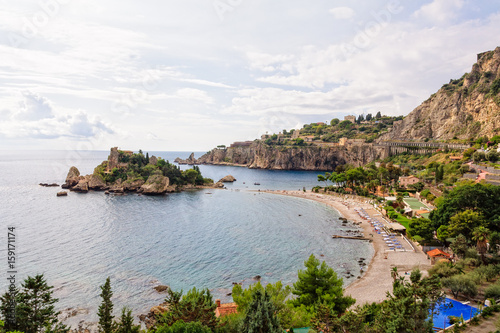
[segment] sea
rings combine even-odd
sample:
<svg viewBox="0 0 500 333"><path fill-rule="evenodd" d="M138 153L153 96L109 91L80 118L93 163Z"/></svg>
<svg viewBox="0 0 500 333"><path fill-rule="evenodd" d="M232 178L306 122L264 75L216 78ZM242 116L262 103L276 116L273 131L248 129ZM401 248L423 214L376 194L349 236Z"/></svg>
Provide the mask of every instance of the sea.
<svg viewBox="0 0 500 333"><path fill-rule="evenodd" d="M76 193L70 192L67 197L55 197L60 187L41 187L39 183L63 183L70 166L76 166L82 174L88 174L109 155L109 151L2 151L0 155L0 268L0 290L2 294L8 290L8 277L14 274L18 288L26 277L43 273L58 300L56 310L77 309L79 314L65 321L74 327L80 321L97 321L100 287L110 276L116 316L124 306L130 307L136 316L163 302L166 296L153 288L158 285L166 285L174 290L186 292L192 288L208 288L214 297L230 303L233 283L240 283L245 287L255 282L259 275L263 284L280 281L291 286L297 279L297 271L304 268L304 262L312 254L332 267L347 285L362 275L358 261L362 257L369 261L374 253L371 244L344 239L332 239L332 234L346 234L357 227L353 225L342 226L337 211L321 203L294 197L263 193L263 190L300 190L318 185L317 176L320 172L262 170L228 166L199 165L202 175L216 180L230 174L238 181L226 184L226 189L206 189L151 197L134 194L122 196L106 195L102 192ZM15 264L9 268L7 254L8 227L14 228ZM187 158L191 152L148 152L172 162L176 157ZM348 272L355 276L347 277Z"/></svg>

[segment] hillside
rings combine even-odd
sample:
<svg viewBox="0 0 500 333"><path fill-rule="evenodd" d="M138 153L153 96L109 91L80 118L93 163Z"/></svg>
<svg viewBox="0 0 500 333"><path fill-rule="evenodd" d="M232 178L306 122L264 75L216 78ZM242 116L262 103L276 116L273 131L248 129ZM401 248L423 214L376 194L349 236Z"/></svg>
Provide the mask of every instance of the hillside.
<svg viewBox="0 0 500 333"><path fill-rule="evenodd" d="M460 79L452 80L429 98L402 120L394 122L392 130L380 137L377 141L406 140L413 140L420 141L428 139L441 140L450 140L454 139L467 140L485 136L491 137L498 133L500 127L500 46L494 50L479 54L477 63L473 65L471 72L463 75Z"/></svg>

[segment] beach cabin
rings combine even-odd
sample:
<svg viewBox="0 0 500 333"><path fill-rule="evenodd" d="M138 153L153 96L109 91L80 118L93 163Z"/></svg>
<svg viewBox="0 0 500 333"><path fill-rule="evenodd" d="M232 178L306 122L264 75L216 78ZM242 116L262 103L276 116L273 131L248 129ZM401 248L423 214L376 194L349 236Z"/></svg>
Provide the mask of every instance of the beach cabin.
<svg viewBox="0 0 500 333"><path fill-rule="evenodd" d="M220 299L216 299L215 304L216 302L216 308L215 313L216 317L223 317L230 314L238 313L237 308L237 304L235 303L227 303L221 304L221 300Z"/></svg>
<svg viewBox="0 0 500 333"><path fill-rule="evenodd" d="M428 258L431 260L431 264L433 265L437 262L443 259L448 261L451 260L451 254L445 252L439 249L433 249L435 250L428 251L427 254Z"/></svg>

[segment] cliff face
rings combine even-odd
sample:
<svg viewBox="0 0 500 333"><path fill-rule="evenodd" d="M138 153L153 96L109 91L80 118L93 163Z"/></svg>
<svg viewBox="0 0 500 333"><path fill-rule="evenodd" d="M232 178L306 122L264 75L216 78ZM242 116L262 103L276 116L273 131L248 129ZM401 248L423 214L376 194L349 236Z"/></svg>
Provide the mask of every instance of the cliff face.
<svg viewBox="0 0 500 333"><path fill-rule="evenodd" d="M403 140L420 140L427 139L448 140L453 138L464 139L476 138L484 136L491 137L498 134L500 126L500 46L493 51L486 52L478 55L478 62L473 65L471 72L464 75L461 79L452 80L414 110L400 122L395 122L392 131L382 136L378 141Z"/></svg>
<svg viewBox="0 0 500 333"><path fill-rule="evenodd" d="M358 145L351 145L325 148L316 146L292 147L274 146L270 146L257 142L249 146L228 148L223 150L215 149L200 157L195 163L198 164L209 164L222 165L226 164L247 166L250 168L255 168L281 170L307 170L326 171L333 170L337 165L346 164L350 164L358 166L366 164L379 158L384 158L388 155L386 148L370 144Z"/></svg>

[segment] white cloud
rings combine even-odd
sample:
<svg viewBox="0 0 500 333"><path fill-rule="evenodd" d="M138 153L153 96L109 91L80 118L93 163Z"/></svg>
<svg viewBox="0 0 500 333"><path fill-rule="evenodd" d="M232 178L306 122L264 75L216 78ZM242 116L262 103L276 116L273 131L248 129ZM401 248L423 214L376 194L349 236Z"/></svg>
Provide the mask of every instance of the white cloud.
<svg viewBox="0 0 500 333"><path fill-rule="evenodd" d="M355 14L355 12L352 8L348 7L337 7L329 10L329 11L333 16L336 19L348 19L352 18Z"/></svg>
<svg viewBox="0 0 500 333"><path fill-rule="evenodd" d="M19 103L19 109L15 112L4 110L1 112L6 116L0 124L0 134L6 137L13 138L55 139L63 137L74 138L90 138L98 136L104 133L111 134L115 132L97 117L90 117L87 113L82 110L78 110L75 114L67 114L55 111L50 101L46 98L30 91L24 91L22 94L22 99Z"/></svg>
<svg viewBox="0 0 500 333"><path fill-rule="evenodd" d="M178 98L205 103L208 104L213 104L214 102L213 98L208 95L206 91L201 90L192 88L182 88L184 89L180 89L175 93Z"/></svg>
<svg viewBox="0 0 500 333"><path fill-rule="evenodd" d="M457 11L464 6L464 0L433 0L431 3L424 5L418 10L413 15L418 19L427 20L435 24L444 24L449 22L457 17Z"/></svg>
<svg viewBox="0 0 500 333"><path fill-rule="evenodd" d="M19 104L19 111L15 114L15 118L22 121L34 121L54 117L51 104L47 99L29 91L23 91L22 94L23 98Z"/></svg>
<svg viewBox="0 0 500 333"><path fill-rule="evenodd" d="M0 142L3 147L41 138L57 138L43 141L50 148L69 137L75 141L103 137L102 142L145 149L207 149L216 144L255 137L263 130L276 131L305 122L352 113L357 114L380 110L388 114L406 114L451 78L459 78L475 62L475 54L496 47L500 28L499 5L494 2L474 2L462 0L442 0L400 3L401 10L390 11L388 4L398 1L376 0L362 3L344 0L335 2L320 1L313 4L295 0L266 2L258 1L241 3L226 13L222 22L210 2L195 0L188 2L159 2L153 6L145 6L132 1L73 0L68 2L19 47L13 47L8 38L14 34L22 36L25 20L42 10L39 0L27 0L0 7L0 52L2 59L0 70L0 136L14 139ZM170 141L179 146L165 147ZM126 133L145 133L140 137Z"/></svg>

